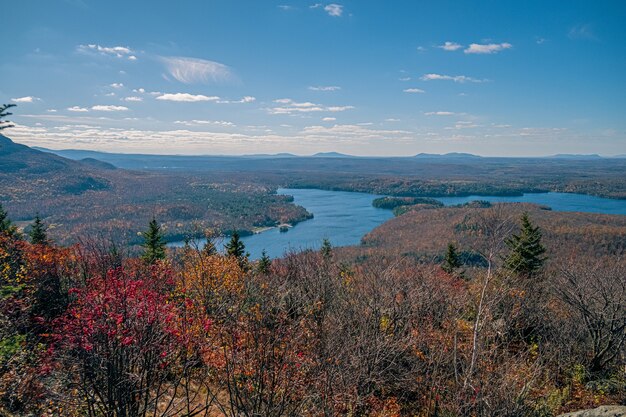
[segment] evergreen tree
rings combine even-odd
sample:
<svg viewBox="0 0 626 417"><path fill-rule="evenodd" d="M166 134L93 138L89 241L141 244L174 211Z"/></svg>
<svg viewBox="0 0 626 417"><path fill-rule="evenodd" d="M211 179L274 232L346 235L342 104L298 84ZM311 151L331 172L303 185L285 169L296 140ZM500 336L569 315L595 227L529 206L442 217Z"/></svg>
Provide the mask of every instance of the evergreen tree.
<svg viewBox="0 0 626 417"><path fill-rule="evenodd" d="M324 238L320 250L321 253L323 258L329 260L332 256L332 246L329 240L330 239Z"/></svg>
<svg viewBox="0 0 626 417"><path fill-rule="evenodd" d="M10 236L16 235L17 230L8 217L8 213L3 208L2 204L0 204L0 233L4 233Z"/></svg>
<svg viewBox="0 0 626 417"><path fill-rule="evenodd" d="M542 234L538 227L532 225L527 213L524 213L521 218L521 229L518 235L514 234L506 240L506 244L510 251L504 262L504 267L513 272L523 275L529 276L535 273L541 269L546 258L543 255L547 249L541 243Z"/></svg>
<svg viewBox="0 0 626 417"><path fill-rule="evenodd" d="M10 121L6 120L1 120L4 118L8 116L12 115L12 113L7 111L9 109L16 106L16 104L3 104L1 105L0 106L0 131L4 129L14 127L14 126Z"/></svg>
<svg viewBox="0 0 626 417"><path fill-rule="evenodd" d="M452 243L448 243L447 249L445 257L442 265L442 269L449 274L453 274L456 270L462 266L462 264L459 258L456 246Z"/></svg>
<svg viewBox="0 0 626 417"><path fill-rule="evenodd" d="M160 226L154 217L150 222L147 231L143 233L144 242L143 246L145 249L143 256L142 256L145 261L150 264L154 264L158 260L163 260L166 256L165 247L166 247L163 235Z"/></svg>
<svg viewBox="0 0 626 417"><path fill-rule="evenodd" d="M48 243L46 228L39 215L37 214L34 221L31 225L31 229L29 235L31 239L31 244L36 244L47 245Z"/></svg>
<svg viewBox="0 0 626 417"><path fill-rule="evenodd" d="M225 246L226 252L228 256L233 256L239 259L245 258L245 246L241 240L240 241L240 236L238 232L234 231L231 236L230 240Z"/></svg>
<svg viewBox="0 0 626 417"><path fill-rule="evenodd" d="M265 250L262 250L262 255L258 262L257 266L257 270L259 273L266 274L268 273L271 266L271 260L267 254Z"/></svg>

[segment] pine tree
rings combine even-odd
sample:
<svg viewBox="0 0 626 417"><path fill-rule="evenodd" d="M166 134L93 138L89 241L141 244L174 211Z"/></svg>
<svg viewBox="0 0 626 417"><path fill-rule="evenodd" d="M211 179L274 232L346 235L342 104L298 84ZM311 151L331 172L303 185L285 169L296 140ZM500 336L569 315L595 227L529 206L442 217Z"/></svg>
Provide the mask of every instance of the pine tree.
<svg viewBox="0 0 626 417"><path fill-rule="evenodd" d="M226 252L228 256L233 256L241 260L245 255L245 246L241 240L240 241L240 236L238 232L234 231L231 236L230 240L225 246Z"/></svg>
<svg viewBox="0 0 626 417"><path fill-rule="evenodd" d="M34 221L31 225L31 229L29 235L31 239L31 244L36 244L47 245L48 243L46 228L39 215L37 214Z"/></svg>
<svg viewBox="0 0 626 417"><path fill-rule="evenodd" d="M271 265L271 260L267 254L265 250L263 250L262 253L261 257L258 262L257 267L257 271L260 273L265 274L269 273L269 272Z"/></svg>
<svg viewBox="0 0 626 417"><path fill-rule="evenodd" d="M1 120L5 117L12 115L12 113L7 111L9 109L16 106L16 104L3 104L1 105L0 106L0 130L10 128L15 126L9 121L7 120Z"/></svg>
<svg viewBox="0 0 626 417"><path fill-rule="evenodd" d="M8 217L8 213L3 208L2 204L0 204L0 233L4 233L10 235L14 235L16 231L16 229Z"/></svg>
<svg viewBox="0 0 626 417"><path fill-rule="evenodd" d="M453 243L449 243L447 249L445 257L442 265L442 269L449 274L453 274L456 270L462 266L456 247Z"/></svg>
<svg viewBox="0 0 626 417"><path fill-rule="evenodd" d="M529 276L539 271L542 267L546 258L542 255L546 252L546 248L541 243L542 234L538 227L532 225L527 213L524 213L521 218L521 229L518 235L514 234L506 240L506 244L510 251L504 262L504 267L509 270L519 274Z"/></svg>
<svg viewBox="0 0 626 417"><path fill-rule="evenodd" d="M332 256L332 246L329 239L325 238L324 238L322 242L322 245L320 249L321 254L324 259L329 260Z"/></svg>
<svg viewBox="0 0 626 417"><path fill-rule="evenodd" d="M143 246L145 249L143 256L144 261L150 264L154 264L158 260L163 260L166 256L165 247L166 247L163 235L160 226L154 217L148 225L148 230L143 233L144 242Z"/></svg>

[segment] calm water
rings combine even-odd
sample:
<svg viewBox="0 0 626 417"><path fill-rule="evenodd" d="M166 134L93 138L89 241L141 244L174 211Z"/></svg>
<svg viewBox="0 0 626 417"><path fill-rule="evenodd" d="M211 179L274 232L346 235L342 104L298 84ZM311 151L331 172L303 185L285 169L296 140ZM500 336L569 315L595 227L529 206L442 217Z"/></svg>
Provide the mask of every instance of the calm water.
<svg viewBox="0 0 626 417"><path fill-rule="evenodd" d="M287 232L282 233L276 228L254 235L241 238L252 259L259 259L264 248L270 257L280 257L288 250L319 249L324 238L329 239L333 246L358 245L362 237L374 228L393 217L392 211L372 207L372 200L382 196L373 194L309 189L279 189L277 193L293 195L294 203L304 207L310 212L314 214L314 218L297 224ZM542 193L513 197L471 196L437 198L446 205L460 204L475 200L486 200L492 202L525 202L546 205L557 211L575 211L626 215L626 200L615 200L577 194L557 193Z"/></svg>
<svg viewBox="0 0 626 417"><path fill-rule="evenodd" d="M452 205L461 204L476 200L483 200L496 203L499 202L518 202L533 203L548 206L556 211L575 212L583 212L626 215L626 200L617 200L579 194L559 193L538 193L526 194L522 196L510 197L479 196L455 197L450 197L436 198L446 205Z"/></svg>
<svg viewBox="0 0 626 417"><path fill-rule="evenodd" d="M324 238L328 238L333 246L343 246L359 244L362 237L378 225L393 217L392 211L372 207L372 201L381 196L372 194L362 193L318 190L314 189L279 189L277 193L293 195L295 204L305 207L309 212L314 214L314 218L297 224L286 232L282 233L277 229L272 229L265 232L241 238L253 258L258 258L264 248L270 257L281 257L287 250L314 249L319 249Z"/></svg>

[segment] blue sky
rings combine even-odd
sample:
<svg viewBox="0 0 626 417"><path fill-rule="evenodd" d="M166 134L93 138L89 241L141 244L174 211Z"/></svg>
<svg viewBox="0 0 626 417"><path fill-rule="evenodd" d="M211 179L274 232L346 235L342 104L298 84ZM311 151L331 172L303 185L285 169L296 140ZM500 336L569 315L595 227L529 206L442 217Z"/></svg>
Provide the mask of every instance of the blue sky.
<svg viewBox="0 0 626 417"><path fill-rule="evenodd" d="M250 0L246 1L174 1L19 0L3 6L3 58L0 62L0 102L19 104L12 119L17 126L4 132L19 142L59 149L76 148L123 152L186 154L240 154L290 152L302 155L332 150L358 155L411 155L423 152L469 152L482 155L529 156L568 153L626 154L626 1L379 1L359 0L331 2Z"/></svg>

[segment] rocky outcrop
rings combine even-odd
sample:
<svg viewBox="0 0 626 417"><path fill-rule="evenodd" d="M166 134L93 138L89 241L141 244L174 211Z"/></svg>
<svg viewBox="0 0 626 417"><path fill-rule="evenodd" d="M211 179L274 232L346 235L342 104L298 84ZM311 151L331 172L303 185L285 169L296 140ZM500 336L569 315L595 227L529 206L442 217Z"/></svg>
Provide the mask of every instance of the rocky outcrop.
<svg viewBox="0 0 626 417"><path fill-rule="evenodd" d="M595 409L585 410L579 411L563 414L557 417L626 417L626 406L602 406Z"/></svg>

